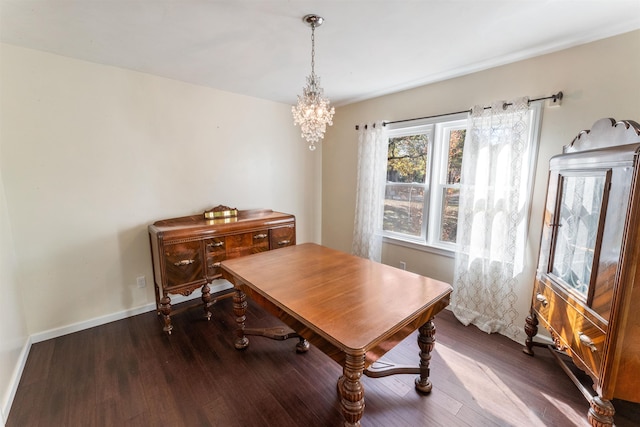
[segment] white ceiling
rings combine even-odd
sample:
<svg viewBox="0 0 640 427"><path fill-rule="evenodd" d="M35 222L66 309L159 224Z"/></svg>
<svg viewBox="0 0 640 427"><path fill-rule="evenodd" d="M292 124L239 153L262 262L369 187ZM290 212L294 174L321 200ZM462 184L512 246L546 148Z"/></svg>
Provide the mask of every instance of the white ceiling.
<svg viewBox="0 0 640 427"><path fill-rule="evenodd" d="M640 0L404 0L344 0L340 1L262 0L0 0L0 38L3 42L103 64L126 68L232 92L289 104L295 103L311 67L311 29L301 20L304 15L313 13L325 17L325 23L316 30L316 73L333 105L342 105L543 54L640 28Z"/></svg>

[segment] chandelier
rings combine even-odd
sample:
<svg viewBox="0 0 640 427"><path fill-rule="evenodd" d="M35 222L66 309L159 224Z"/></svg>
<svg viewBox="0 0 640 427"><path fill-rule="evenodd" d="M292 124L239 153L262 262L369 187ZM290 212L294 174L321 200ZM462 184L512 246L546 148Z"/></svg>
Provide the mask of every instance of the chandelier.
<svg viewBox="0 0 640 427"><path fill-rule="evenodd" d="M313 152L316 148L315 144L323 139L326 129L326 125L333 125L332 118L335 111L334 107L329 108L329 100L324 97L323 90L320 85L319 79L315 74L315 29L321 25L324 20L322 17L310 14L303 17L303 21L311 26L311 40L312 44L311 57L311 74L306 78L307 83L303 90L303 94L298 96L298 101L297 105L292 107L292 112L294 120L294 125L300 125L301 129L301 136L310 144L309 149Z"/></svg>

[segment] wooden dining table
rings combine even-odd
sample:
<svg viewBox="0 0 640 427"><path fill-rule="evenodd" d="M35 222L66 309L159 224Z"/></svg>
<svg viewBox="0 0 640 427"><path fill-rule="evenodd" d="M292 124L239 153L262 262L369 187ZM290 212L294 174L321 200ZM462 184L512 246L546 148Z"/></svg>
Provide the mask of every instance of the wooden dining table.
<svg viewBox="0 0 640 427"><path fill-rule="evenodd" d="M345 426L359 426L365 409L364 390L360 380L363 374L370 377L382 377L395 374L416 374L415 387L420 393L429 393L432 387L429 377L429 363L435 342L433 317L449 304L452 289L449 284L312 243L307 243L276 250L223 261L221 265L223 276L235 286L233 306L237 324L235 343L237 349L247 349L251 334L280 340L298 338L297 350L304 353L312 344L344 367L337 386ZM416 365L405 366L375 362L417 328L419 355ZM247 296L281 320L288 327L262 328L246 328Z"/></svg>

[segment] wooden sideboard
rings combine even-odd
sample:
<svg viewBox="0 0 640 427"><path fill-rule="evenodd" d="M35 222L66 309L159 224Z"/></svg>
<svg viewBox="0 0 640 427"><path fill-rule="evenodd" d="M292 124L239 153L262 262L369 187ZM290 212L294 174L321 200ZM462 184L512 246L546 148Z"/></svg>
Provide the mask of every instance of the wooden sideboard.
<svg viewBox="0 0 640 427"><path fill-rule="evenodd" d="M264 251L272 250L296 244L296 224L294 215L267 210L238 210L233 209L235 216L206 218L204 214L161 220L156 222L148 227L152 257L157 314L162 315L164 322L163 330L170 334L172 330L171 315L180 312L172 310L170 294L190 295L196 289L202 288L202 302L207 320L211 317L210 307L220 298L233 295L228 288L211 294L209 285L213 280L221 278L220 261Z"/></svg>
<svg viewBox="0 0 640 427"><path fill-rule="evenodd" d="M612 119L602 119L595 123L591 130L582 132L558 155L551 159L547 197L538 268L534 287L531 310L525 325L527 336L525 352L532 355L539 322L549 331L555 343L555 348L569 355L575 365L589 375L593 382L592 387L584 386L566 365L562 365L590 403L588 418L593 427L613 426L614 410L611 400L615 398L640 403L640 236L640 124L633 121L616 121ZM553 352L559 362L564 362Z"/></svg>

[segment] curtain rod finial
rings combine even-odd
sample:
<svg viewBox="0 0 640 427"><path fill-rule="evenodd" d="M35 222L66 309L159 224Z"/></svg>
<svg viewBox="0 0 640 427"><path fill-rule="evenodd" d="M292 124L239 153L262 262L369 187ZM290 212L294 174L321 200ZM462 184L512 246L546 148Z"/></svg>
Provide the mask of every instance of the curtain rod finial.
<svg viewBox="0 0 640 427"><path fill-rule="evenodd" d="M551 108L555 107L559 107L561 105L563 97L563 93L564 92L560 91L558 93L551 96L548 101L547 107Z"/></svg>

